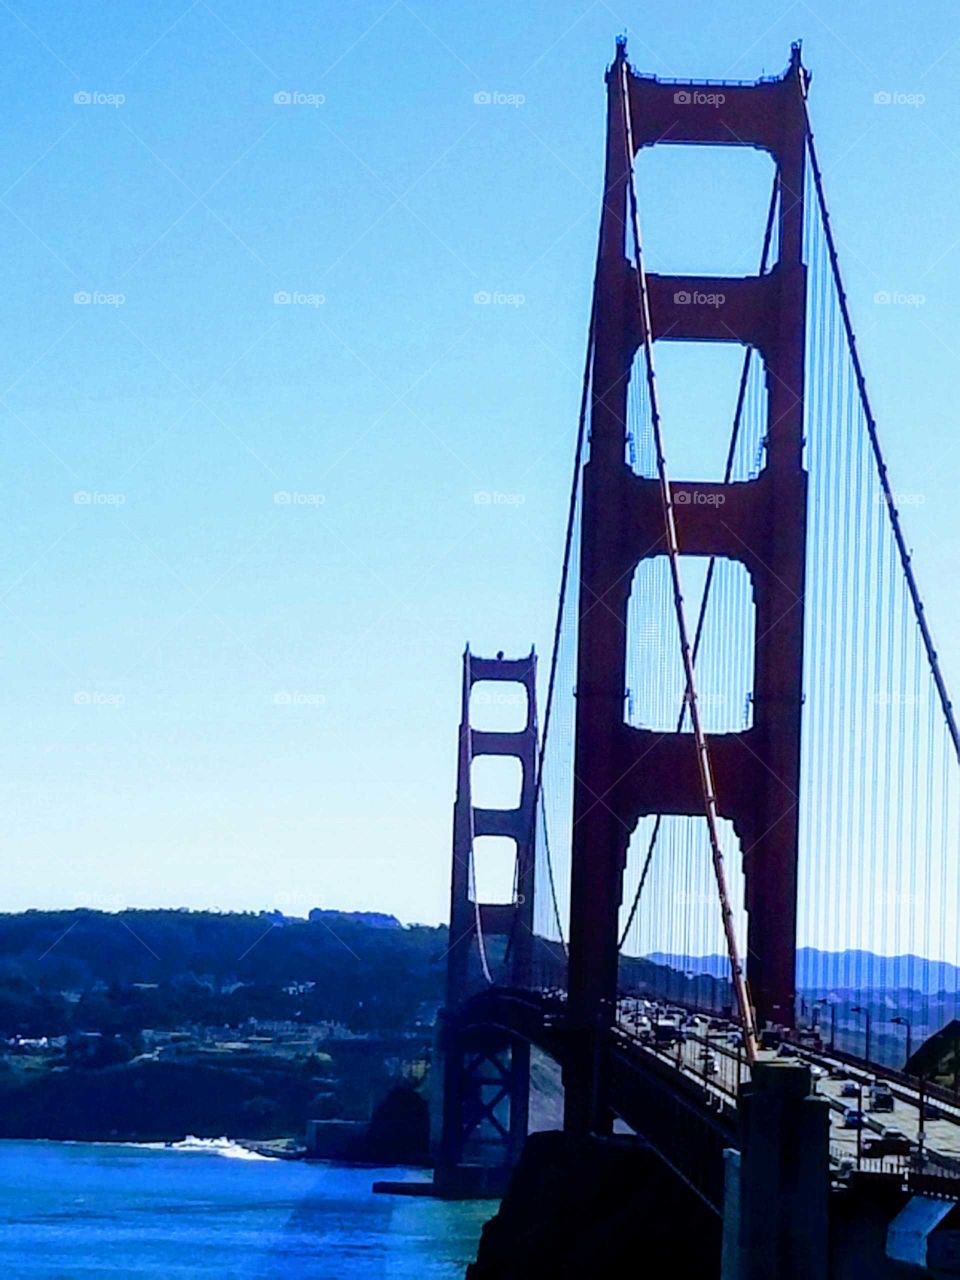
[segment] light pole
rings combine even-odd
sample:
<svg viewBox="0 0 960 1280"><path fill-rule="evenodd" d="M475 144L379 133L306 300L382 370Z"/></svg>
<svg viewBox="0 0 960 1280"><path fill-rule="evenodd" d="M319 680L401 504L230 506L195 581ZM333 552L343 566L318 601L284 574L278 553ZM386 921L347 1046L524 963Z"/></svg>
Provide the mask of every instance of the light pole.
<svg viewBox="0 0 960 1280"><path fill-rule="evenodd" d="M857 1005L851 1007L851 1012L856 1013L862 1013L865 1018L865 1048L864 1057L865 1061L870 1061L871 1041L871 1015L869 1007Z"/></svg>
<svg viewBox="0 0 960 1280"><path fill-rule="evenodd" d="M825 1006L830 1006L830 1049L834 1050L836 1046L836 1002L831 1000L827 997L821 997L814 1002L812 1016L813 1029L819 1031L819 1018L820 1010Z"/></svg>
<svg viewBox="0 0 960 1280"><path fill-rule="evenodd" d="M906 1037L906 1057L904 1070L906 1071L912 1056L912 1025L910 1021L907 1017L898 1014L891 1019L891 1023L905 1027Z"/></svg>
<svg viewBox="0 0 960 1280"><path fill-rule="evenodd" d="M861 1169L862 1159L863 1121L863 1087L862 1080L858 1080L857 1085L858 1089L857 1106L857 1169Z"/></svg>
<svg viewBox="0 0 960 1280"><path fill-rule="evenodd" d="M823 1007L830 1003L825 996L817 999L813 1002L811 1015L812 1027L813 1030L819 1032L819 1027L820 1013Z"/></svg>
<svg viewBox="0 0 960 1280"><path fill-rule="evenodd" d="M708 1078L708 1062L709 1040L708 1033L703 1043L702 1054L703 1080L703 1085L705 1093L709 1099Z"/></svg>

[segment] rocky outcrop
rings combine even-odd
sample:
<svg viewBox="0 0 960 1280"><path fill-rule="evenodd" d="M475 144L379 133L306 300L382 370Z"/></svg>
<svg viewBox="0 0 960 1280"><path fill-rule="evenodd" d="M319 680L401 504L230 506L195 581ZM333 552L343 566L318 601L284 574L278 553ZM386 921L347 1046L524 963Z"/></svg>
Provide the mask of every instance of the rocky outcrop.
<svg viewBox="0 0 960 1280"><path fill-rule="evenodd" d="M529 1139L498 1214L484 1226L477 1261L467 1269L468 1280L528 1280L535 1275L549 1275L555 1280L622 1280L626 1276L656 1280L668 1275L716 1280L720 1272L720 1221L648 1148L632 1138L574 1140L558 1132L535 1134Z"/></svg>

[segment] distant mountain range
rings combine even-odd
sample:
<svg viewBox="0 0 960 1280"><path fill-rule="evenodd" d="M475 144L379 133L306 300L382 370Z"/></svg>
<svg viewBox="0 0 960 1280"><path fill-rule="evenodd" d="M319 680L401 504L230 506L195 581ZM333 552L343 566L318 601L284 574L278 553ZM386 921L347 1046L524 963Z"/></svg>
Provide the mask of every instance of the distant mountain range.
<svg viewBox="0 0 960 1280"><path fill-rule="evenodd" d="M912 955L884 956L861 950L826 952L811 947L798 950L798 988L802 991L893 989L910 989L929 995L960 990L960 967L943 961L935 961ZM706 973L714 977L725 978L728 972L727 956L715 955L701 957L672 955L656 951L646 957L651 962L690 973Z"/></svg>

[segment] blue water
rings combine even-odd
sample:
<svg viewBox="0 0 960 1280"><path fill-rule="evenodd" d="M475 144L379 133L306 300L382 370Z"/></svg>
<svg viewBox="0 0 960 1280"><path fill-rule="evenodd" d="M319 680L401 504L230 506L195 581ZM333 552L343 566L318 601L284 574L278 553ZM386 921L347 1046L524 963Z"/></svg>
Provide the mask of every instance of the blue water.
<svg viewBox="0 0 960 1280"><path fill-rule="evenodd" d="M463 1277L466 1263L474 1257L481 1227L495 1207L489 1202L454 1204L422 1198L374 1196L369 1189L374 1179L424 1176L394 1169L352 1169L323 1164L228 1158L221 1154L103 1145L0 1141L0 1275L7 1277L183 1276L194 1277L320 1277L324 1280L443 1280Z"/></svg>

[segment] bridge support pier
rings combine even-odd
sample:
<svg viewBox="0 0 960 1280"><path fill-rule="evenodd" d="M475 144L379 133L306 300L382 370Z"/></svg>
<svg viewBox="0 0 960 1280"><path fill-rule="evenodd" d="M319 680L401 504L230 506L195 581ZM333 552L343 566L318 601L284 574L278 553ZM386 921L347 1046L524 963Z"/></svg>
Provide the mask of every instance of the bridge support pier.
<svg viewBox="0 0 960 1280"><path fill-rule="evenodd" d="M727 1154L722 1280L827 1280L829 1263L829 1104L811 1094L810 1067L791 1062L775 1061L755 1064L751 1083L743 1088L739 1104L741 1137L740 1152Z"/></svg>
<svg viewBox="0 0 960 1280"><path fill-rule="evenodd" d="M443 1065L443 1103L442 1132L434 1170L434 1188L439 1197L455 1199L502 1197L527 1138L530 1073L530 1046L526 1042L489 1029L473 1029L468 1033L450 1024L441 1038Z"/></svg>

